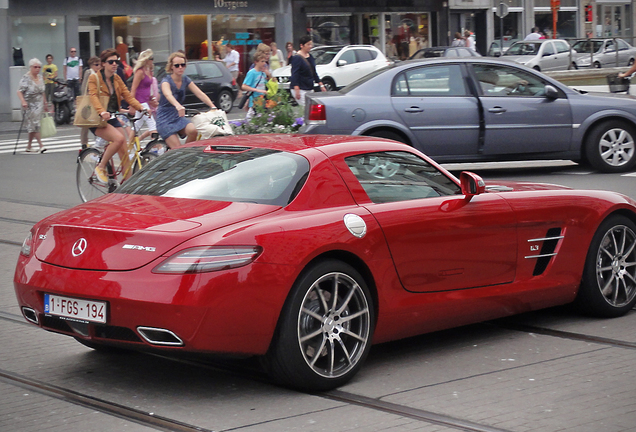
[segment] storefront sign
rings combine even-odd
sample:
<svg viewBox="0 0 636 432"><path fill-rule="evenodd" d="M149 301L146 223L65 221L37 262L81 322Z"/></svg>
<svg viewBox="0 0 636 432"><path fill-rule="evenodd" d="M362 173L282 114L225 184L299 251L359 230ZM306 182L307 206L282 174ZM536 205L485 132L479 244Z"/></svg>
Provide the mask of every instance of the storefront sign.
<svg viewBox="0 0 636 432"><path fill-rule="evenodd" d="M221 8L231 10L235 10L239 8L247 8L248 6L248 1L232 1L218 0L214 0L214 8Z"/></svg>

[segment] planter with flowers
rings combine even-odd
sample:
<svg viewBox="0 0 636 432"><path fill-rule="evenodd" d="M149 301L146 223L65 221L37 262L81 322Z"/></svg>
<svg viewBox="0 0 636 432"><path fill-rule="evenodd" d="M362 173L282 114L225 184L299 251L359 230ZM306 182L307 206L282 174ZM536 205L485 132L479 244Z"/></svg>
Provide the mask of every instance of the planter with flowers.
<svg viewBox="0 0 636 432"><path fill-rule="evenodd" d="M276 133L296 133L303 124L302 111L302 107L292 105L289 99L289 93L283 90L279 90L272 96L266 97L261 97L255 100L254 105L255 116L248 120L238 120L230 121L236 135L249 134Z"/></svg>

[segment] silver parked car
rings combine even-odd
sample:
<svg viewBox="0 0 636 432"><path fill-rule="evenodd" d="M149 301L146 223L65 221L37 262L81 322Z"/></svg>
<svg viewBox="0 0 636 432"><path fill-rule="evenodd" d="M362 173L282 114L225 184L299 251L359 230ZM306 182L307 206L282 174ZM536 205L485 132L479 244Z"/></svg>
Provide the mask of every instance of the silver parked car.
<svg viewBox="0 0 636 432"><path fill-rule="evenodd" d="M632 46L622 39L616 38L611 39L587 39L576 41L571 48L577 52L572 61L572 65L574 69L592 67L596 68L607 67L631 66L636 58L636 48Z"/></svg>
<svg viewBox="0 0 636 432"><path fill-rule="evenodd" d="M424 48L417 51L411 56L408 58L412 60L419 59L441 57L481 57L481 55L475 51L469 48L465 47L439 46L441 47L436 47Z"/></svg>
<svg viewBox="0 0 636 432"><path fill-rule="evenodd" d="M568 70L570 63L570 46L567 41L559 39L545 39L543 40L519 41L512 44L504 54L500 58L521 64L539 71L564 70Z"/></svg>
<svg viewBox="0 0 636 432"><path fill-rule="evenodd" d="M567 159L590 164L598 170L608 172L624 172L632 169L636 163L636 101L625 95L607 94L585 94L574 90L532 69L501 60L482 58L460 58L405 61L369 75L337 92L307 94L304 132L311 134L345 134L384 137L409 144L429 155L439 162L465 162L540 159Z"/></svg>

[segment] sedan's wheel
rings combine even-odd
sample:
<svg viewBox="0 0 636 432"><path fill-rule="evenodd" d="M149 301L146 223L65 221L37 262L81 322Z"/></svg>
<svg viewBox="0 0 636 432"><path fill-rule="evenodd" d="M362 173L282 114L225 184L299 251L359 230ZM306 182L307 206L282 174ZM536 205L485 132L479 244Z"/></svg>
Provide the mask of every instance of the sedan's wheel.
<svg viewBox="0 0 636 432"><path fill-rule="evenodd" d="M571 65L571 69L577 70L578 68L577 64L574 62L572 62Z"/></svg>
<svg viewBox="0 0 636 432"><path fill-rule="evenodd" d="M534 66L533 69L540 72L541 70L542 69L538 66Z"/></svg>
<svg viewBox="0 0 636 432"><path fill-rule="evenodd" d="M593 67L596 68L600 69L601 67L601 66L600 62L594 62Z"/></svg>
<svg viewBox="0 0 636 432"><path fill-rule="evenodd" d="M623 315L633 308L636 301L636 224L626 217L618 215L614 215L605 220L600 226L593 238L586 258L586 262L581 285L576 301L583 310L596 316L607 317L615 317Z"/></svg>
<svg viewBox="0 0 636 432"><path fill-rule="evenodd" d="M385 138L404 143L409 144L405 138L401 135L395 132L388 130L376 130L364 135L380 138Z"/></svg>
<svg viewBox="0 0 636 432"><path fill-rule="evenodd" d="M232 110L233 104L233 99L231 94L228 90L224 90L219 93L216 103L216 106L228 114Z"/></svg>
<svg viewBox="0 0 636 432"><path fill-rule="evenodd" d="M614 173L628 171L636 164L636 145L634 138L636 135L634 128L621 121L607 121L597 126L590 134L587 140L585 148L587 158L594 168L603 172L610 172Z"/></svg>
<svg viewBox="0 0 636 432"><path fill-rule="evenodd" d="M632 66L634 63L634 58L630 58L630 60L628 62L627 66Z"/></svg>
<svg viewBox="0 0 636 432"><path fill-rule="evenodd" d="M328 390L344 384L356 374L369 352L375 320L372 299L364 280L356 270L343 262L330 260L316 264L298 278L283 310L276 337L268 356L269 367L274 376L283 384L303 390L312 391Z"/></svg>

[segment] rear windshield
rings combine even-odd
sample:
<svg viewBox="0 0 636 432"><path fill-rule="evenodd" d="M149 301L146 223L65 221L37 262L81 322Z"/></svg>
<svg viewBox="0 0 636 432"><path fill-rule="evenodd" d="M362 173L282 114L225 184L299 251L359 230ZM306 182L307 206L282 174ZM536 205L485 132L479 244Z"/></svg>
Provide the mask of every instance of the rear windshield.
<svg viewBox="0 0 636 432"><path fill-rule="evenodd" d="M172 150L152 162L117 189L116 193L172 197L234 202L247 202L280 206L284 206L291 202L303 186L309 172L309 162L304 158L296 154L268 149L238 149L238 151L204 151L205 147L192 147Z"/></svg>

